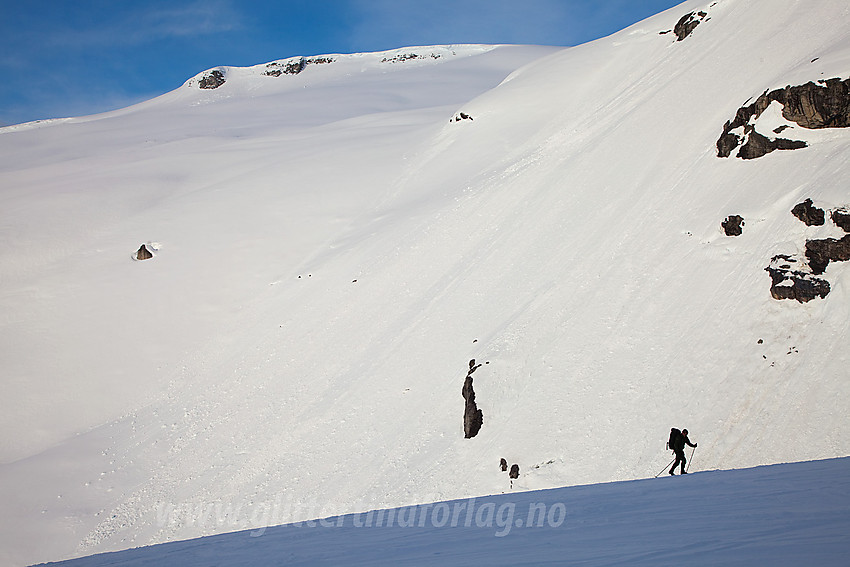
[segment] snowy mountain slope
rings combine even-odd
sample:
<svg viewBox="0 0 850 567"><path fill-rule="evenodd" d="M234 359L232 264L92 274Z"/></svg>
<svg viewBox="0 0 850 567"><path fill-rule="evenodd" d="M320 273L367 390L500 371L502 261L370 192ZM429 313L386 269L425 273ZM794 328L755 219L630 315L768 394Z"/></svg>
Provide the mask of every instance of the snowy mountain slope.
<svg viewBox="0 0 850 567"><path fill-rule="evenodd" d="M182 567L217 564L358 565L561 565L565 564L654 566L659 564L716 565L845 565L850 548L850 490L847 458L824 461L765 466L752 469L698 473L685 479L643 480L502 495L376 511L277 527L228 534L71 560L60 565L178 565Z"/></svg>
<svg viewBox="0 0 850 567"><path fill-rule="evenodd" d="M667 462L663 447L670 425L687 426L700 444L699 468L724 468L846 455L848 275L846 263L832 262L825 273L833 291L824 299L803 303L773 300L766 268L776 254L801 254L806 238L841 237L835 224L807 228L789 210L807 197L829 211L848 204L848 130L812 130L808 147L748 160L717 158L715 143L736 110L766 90L823 78L850 77L850 34L844 2L727 1L686 3L603 40L570 49L457 47L457 56L387 61L382 53L308 66L296 75L264 76L267 65L247 70L224 69L225 83L216 89L197 88L205 73L165 97L108 115L0 130L3 221L3 429L0 501L11 511L1 527L9 560L36 561L267 525L256 511L282 498L291 505L280 522L505 491L509 483L496 466L501 457L521 466L515 488L527 489L647 477ZM463 440L461 387L469 359L484 363L473 376L484 425L476 438ZM683 42L667 32L690 11L707 15ZM724 237L719 222L732 213L746 218L742 237ZM142 242L156 242L153 260L128 259ZM171 523L156 519L165 505L182 510ZM209 503L221 503L222 515L204 515ZM397 54L422 54L438 48L411 48Z"/></svg>
<svg viewBox="0 0 850 567"><path fill-rule="evenodd" d="M186 87L130 109L34 129L26 125L4 129L3 171L9 214L5 220L4 279L14 283L29 305L8 294L10 325L44 322L17 339L54 353L49 360L33 361L29 350L7 352L14 366L13 399L35 396L34 404L66 405L43 395L23 377L86 373L90 376L71 387L119 388L117 395L142 375L149 384L160 363L126 380L116 380L116 373L129 370L125 361L135 349L141 349L134 364L146 364L144 349L197 336L203 327L160 338L164 325L211 325L210 316L192 319L152 317L149 310L163 310L162 302L183 302L188 295L202 293L211 313L226 304L230 310L269 285L268 277L252 283L251 266L264 264L277 250L282 268L269 267L273 277L292 271L292 261L319 244L333 236L338 225L359 212L364 201L381 198L405 149L421 127L452 113L454 106L493 86L519 64L553 49L467 46L456 48L417 48L399 52L457 52L456 60L407 61L402 64L380 63L388 54L352 57L294 77L269 78L254 74L210 92ZM137 282L138 266L123 263L116 270L92 257L103 252L125 259L149 238L159 238L165 251L175 241L198 253L179 256L184 271L171 273L172 281ZM4 440L4 460L37 452L68 434L45 432L45 443L33 443L33 425L7 416L13 435ZM116 360L97 360L96 350L67 339L72 330L96 342L106 333L115 334L111 347L124 349ZM56 262L80 272L68 281L105 288L62 292L67 271L48 268ZM190 243L159 236L160 226L187 233ZM357 161L369 161L370 167L360 168L355 192L347 178ZM92 330L80 329L86 314L72 312L76 306L93 312ZM322 216L322 223L301 223L291 214ZM245 284L247 296L212 288ZM120 326L101 314L112 310L121 313ZM160 284L183 286L166 292L145 287ZM235 217L233 203L220 195L227 193L243 207ZM98 424L74 409L75 417L89 426ZM211 262L203 251L218 250L219 262ZM100 268L116 281L103 282L102 274L90 270ZM245 226L265 221L250 235ZM97 403L89 391L81 398ZM236 272L225 282L221 273ZM56 379L51 388L69 382ZM269 203L270 193L281 201Z"/></svg>
<svg viewBox="0 0 850 567"><path fill-rule="evenodd" d="M173 472L168 466L181 423L191 421L185 432L199 425L197 413L208 409L203 379L219 384L222 375L209 375L204 366L224 353L231 365L251 354L282 321L251 321L281 286L297 280L305 263L385 199L408 151L421 142L422 133L449 119L458 105L500 82L510 71L554 48L457 46L398 50L395 55L454 51L458 57L381 63L388 54L357 55L291 78L253 75L254 86L232 81L212 92L186 87L133 108L99 116L8 128L0 136L4 193L3 326L3 461L2 501L8 510L3 528L17 544L2 547L14 557L49 558L69 553L139 484ZM156 243L156 256L149 264L130 261L131 254L145 241ZM260 385L228 384L224 387L253 391Z"/></svg>

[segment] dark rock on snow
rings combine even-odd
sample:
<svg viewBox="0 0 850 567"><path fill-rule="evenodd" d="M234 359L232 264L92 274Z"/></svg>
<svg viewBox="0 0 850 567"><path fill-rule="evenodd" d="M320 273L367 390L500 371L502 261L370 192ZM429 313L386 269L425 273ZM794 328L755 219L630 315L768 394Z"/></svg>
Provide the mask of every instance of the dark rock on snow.
<svg viewBox="0 0 850 567"><path fill-rule="evenodd" d="M140 246L140 247L136 253L135 258L138 260L144 260L153 258L153 254L148 250L144 244Z"/></svg>
<svg viewBox="0 0 850 567"><path fill-rule="evenodd" d="M506 459L502 458L501 457L500 464L500 468L502 472L506 472L508 469L508 465Z"/></svg>
<svg viewBox="0 0 850 567"><path fill-rule="evenodd" d="M742 228L744 224L744 218L738 215L729 215L721 224L722 228L727 236L740 236L742 233Z"/></svg>
<svg viewBox="0 0 850 567"><path fill-rule="evenodd" d="M469 368L462 391L462 395L465 400L465 406L463 423L464 427L464 434L465 438L471 438L477 435L483 423L483 413L476 405L472 374L482 365L475 365L475 359L469 360Z"/></svg>
<svg viewBox="0 0 850 567"><path fill-rule="evenodd" d="M850 213L845 209L839 209L832 212L831 217L835 225L841 228L845 232L850 233Z"/></svg>
<svg viewBox="0 0 850 567"><path fill-rule="evenodd" d="M309 58L301 57L295 60L288 60L284 62L274 62L266 64L267 70L262 74L269 76L278 77L282 75L296 75L302 72L308 65L319 64L328 64L336 61L331 57L321 56L319 57L313 57Z"/></svg>
<svg viewBox="0 0 850 567"><path fill-rule="evenodd" d="M850 233L841 239L830 238L819 240L810 240L806 242L806 251L805 253L812 271L816 275L822 274L826 269L830 261L845 261L850 260Z"/></svg>
<svg viewBox="0 0 850 567"><path fill-rule="evenodd" d="M803 304L817 297L824 298L830 293L830 285L826 280L815 277L824 273L831 261L850 261L850 233L840 239L831 238L808 240L805 247L805 253L807 264L799 262L795 256L780 255L773 257L769 265L765 270L772 276L771 294L774 299L795 299ZM826 223L824 210L814 207L810 198L792 208L792 214L809 226L820 226ZM850 215L842 208L832 212L832 218L836 225L850 232Z"/></svg>
<svg viewBox="0 0 850 567"><path fill-rule="evenodd" d="M842 128L850 126L850 79L834 78L818 82L823 86L810 82L802 86L792 87L788 86L775 97L784 105L783 116L790 121L796 122L802 127L811 129L830 128Z"/></svg>
<svg viewBox="0 0 850 567"><path fill-rule="evenodd" d="M817 297L824 298L830 293L830 285L827 281L815 277L803 266L799 266L798 260L792 256L779 255L772 258L770 265L765 269L770 275L772 282L770 290L773 298L778 300L787 299L794 299L801 303L805 303Z"/></svg>
<svg viewBox="0 0 850 567"><path fill-rule="evenodd" d="M292 75L296 75L303 71L306 66L306 61L303 57L296 60L283 63L279 62L273 62L266 65L267 69L263 74L267 76L273 76L277 77L283 74Z"/></svg>
<svg viewBox="0 0 850 567"><path fill-rule="evenodd" d="M796 205L791 211L792 214L808 226L821 226L825 224L825 217L824 210L813 206L813 203L811 199L806 199L805 201Z"/></svg>
<svg viewBox="0 0 850 567"><path fill-rule="evenodd" d="M681 41L688 37L707 15L706 12L701 11L699 12L691 12L682 17L673 28L673 32L677 37L677 41Z"/></svg>
<svg viewBox="0 0 850 567"><path fill-rule="evenodd" d="M748 131L747 141L741 148L736 156L745 159L755 159L763 156L776 150L786 150L801 149L807 147L806 142L781 138L771 139L759 133L753 128L749 126Z"/></svg>
<svg viewBox="0 0 850 567"><path fill-rule="evenodd" d="M519 475L519 468L518 464L513 464L510 469L509 476L512 479L517 479Z"/></svg>
<svg viewBox="0 0 850 567"><path fill-rule="evenodd" d="M750 122L757 118L775 101L783 105L782 117L807 129L834 128L850 126L850 79L833 78L796 86L787 86L770 92L766 91L751 104L738 109L734 118L725 124L721 135L716 144L719 157L729 157L736 148L743 144L737 155L743 159L754 159L776 150L795 149L806 147L806 142L781 138L771 139L756 131ZM745 129L743 138L731 131L739 128Z"/></svg>
<svg viewBox="0 0 850 567"><path fill-rule="evenodd" d="M728 157L732 152L736 148L741 144L742 138L728 130L732 130L731 122L727 122L724 128L725 129L716 143L718 153L718 157Z"/></svg>
<svg viewBox="0 0 850 567"><path fill-rule="evenodd" d="M217 69L212 71L207 75L203 77L199 83L199 88L204 89L215 89L226 83L223 72Z"/></svg>

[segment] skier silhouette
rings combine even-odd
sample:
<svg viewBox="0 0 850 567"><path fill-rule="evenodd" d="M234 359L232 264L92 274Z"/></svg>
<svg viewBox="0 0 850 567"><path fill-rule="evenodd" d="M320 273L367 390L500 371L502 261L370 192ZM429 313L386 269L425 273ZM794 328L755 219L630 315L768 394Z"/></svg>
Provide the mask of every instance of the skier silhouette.
<svg viewBox="0 0 850 567"><path fill-rule="evenodd" d="M688 437L688 429L684 429L677 435L671 435L672 438L669 444L675 455L675 460L669 472L670 475L674 475L674 472L677 466L681 463L680 468L680 474L688 474L685 470L686 460L684 449L686 444L689 446L696 448L697 444L690 441Z"/></svg>

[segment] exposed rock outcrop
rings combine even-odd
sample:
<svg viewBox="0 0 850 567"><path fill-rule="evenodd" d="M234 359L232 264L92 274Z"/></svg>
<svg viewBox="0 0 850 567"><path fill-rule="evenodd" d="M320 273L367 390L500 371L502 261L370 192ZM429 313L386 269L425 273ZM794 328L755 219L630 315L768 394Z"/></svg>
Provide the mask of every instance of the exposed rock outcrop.
<svg viewBox="0 0 850 567"><path fill-rule="evenodd" d="M850 79L833 78L796 86L789 86L771 91L766 91L751 104L739 108L734 118L725 124L721 135L716 144L719 157L729 157L736 148L741 147L736 157L744 159L754 159L776 150L798 149L808 147L804 141L781 138L772 138L756 131L752 123L775 101L783 106L782 115L785 119L808 129L831 128L841 128L850 126ZM776 134L785 129L780 127L772 132ZM738 129L742 130L741 135L733 131Z"/></svg>
<svg viewBox="0 0 850 567"><path fill-rule="evenodd" d="M703 11L698 12L691 12L682 17L673 28L673 32L677 37L677 41L681 41L688 37L706 17L707 13Z"/></svg>
<svg viewBox="0 0 850 567"><path fill-rule="evenodd" d="M747 141L741 148L736 156L745 159L755 159L763 156L776 150L788 150L801 149L807 147L807 143L803 141L780 138L771 139L757 132L752 126L747 126Z"/></svg>
<svg viewBox="0 0 850 567"><path fill-rule="evenodd" d="M475 365L475 358L469 361L469 368L462 391L462 395L465 400L465 406L463 423L464 427L464 434L465 438L471 438L477 435L483 423L483 413L477 406L473 384L472 375L482 364Z"/></svg>
<svg viewBox="0 0 850 567"><path fill-rule="evenodd" d="M774 256L766 270L770 274L772 282L771 294L774 299L795 299L803 304L817 297L824 298L830 293L830 285L828 281L817 277L824 273L830 262L850 260L850 233L840 239L831 238L807 240L805 246L806 262L801 262L796 256L782 255ZM825 224L825 210L813 206L812 199L807 199L792 209L792 214L808 226L820 226ZM843 207L832 212L831 217L834 223L846 232L850 232L850 213Z"/></svg>
<svg viewBox="0 0 850 567"><path fill-rule="evenodd" d="M506 472L508 469L508 464L506 460L507 459L501 458L500 463L500 468L502 472Z"/></svg>
<svg viewBox="0 0 850 567"><path fill-rule="evenodd" d="M438 53L433 53L433 52L428 55L423 55L410 52L405 53L401 53L392 57L385 57L380 61L383 63L396 63L419 59L426 59L429 57L433 59L438 59L442 56Z"/></svg>
<svg viewBox="0 0 850 567"><path fill-rule="evenodd" d="M302 72L309 65L334 63L334 58L326 56L319 56L307 58L303 57L293 58L287 60L271 62L266 65L267 70L262 75L277 77L284 75L296 75Z"/></svg>
<svg viewBox="0 0 850 567"><path fill-rule="evenodd" d="M153 254L148 250L145 244L142 244L136 253L134 257L138 260L144 260L153 258Z"/></svg>
<svg viewBox="0 0 850 567"><path fill-rule="evenodd" d="M832 212L831 217L835 225L841 228L845 232L850 233L850 213L848 210L841 208L843 209L838 209Z"/></svg>
<svg viewBox="0 0 850 567"><path fill-rule="evenodd" d="M769 266L765 269L770 275L772 282L770 290L772 297L777 300L790 299L796 300L802 304L818 297L824 298L830 293L830 285L827 281L815 277L795 257L786 255L773 256Z"/></svg>
<svg viewBox="0 0 850 567"><path fill-rule="evenodd" d="M811 199L806 199L805 201L796 205L791 211L792 214L808 226L821 226L825 224L825 215L824 210L813 206L813 203Z"/></svg>
<svg viewBox="0 0 850 567"><path fill-rule="evenodd" d="M516 479L519 477L520 471L518 464L513 464L510 469L509 476L512 479Z"/></svg>
<svg viewBox="0 0 850 567"><path fill-rule="evenodd" d="M806 251L805 253L812 271L816 275L823 274L830 261L845 261L850 260L850 234L849 234L840 239L830 238L818 240L808 240L806 243Z"/></svg>
<svg viewBox="0 0 850 567"><path fill-rule="evenodd" d="M292 75L296 75L302 72L306 66L306 61L303 57L295 60L291 60L283 62L273 62L266 65L267 69L263 74L267 76L271 76L278 77L283 74Z"/></svg>
<svg viewBox="0 0 850 567"><path fill-rule="evenodd" d="M744 218L738 215L729 215L724 221L720 222L726 236L740 236L742 233L742 228L744 225Z"/></svg>
<svg viewBox="0 0 850 567"><path fill-rule="evenodd" d="M805 128L813 129L826 128L842 128L850 126L850 79L834 78L818 82L823 86L810 82L802 86L792 87L788 86L780 92L775 91L774 98L784 105L783 116Z"/></svg>
<svg viewBox="0 0 850 567"><path fill-rule="evenodd" d="M202 78L199 83L199 88L204 89L216 89L225 83L224 73L220 70L216 69L211 71L210 73Z"/></svg>

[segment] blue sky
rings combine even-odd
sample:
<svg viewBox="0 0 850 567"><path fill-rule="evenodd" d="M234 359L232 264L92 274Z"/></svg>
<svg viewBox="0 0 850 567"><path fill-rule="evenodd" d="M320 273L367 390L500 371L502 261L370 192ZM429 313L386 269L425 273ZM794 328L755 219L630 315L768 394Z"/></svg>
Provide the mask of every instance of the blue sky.
<svg viewBox="0 0 850 567"><path fill-rule="evenodd" d="M127 106L172 90L202 70L221 65L247 66L292 56L388 50L401 46L468 43L503 43L575 45L609 34L677 4L682 0L175 0L0 0L0 126L39 119L90 114Z"/></svg>

